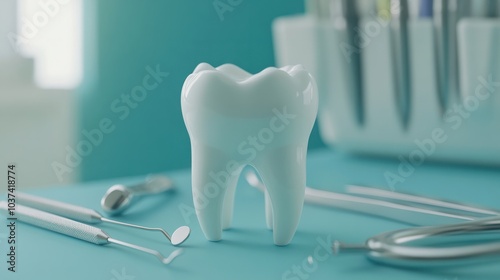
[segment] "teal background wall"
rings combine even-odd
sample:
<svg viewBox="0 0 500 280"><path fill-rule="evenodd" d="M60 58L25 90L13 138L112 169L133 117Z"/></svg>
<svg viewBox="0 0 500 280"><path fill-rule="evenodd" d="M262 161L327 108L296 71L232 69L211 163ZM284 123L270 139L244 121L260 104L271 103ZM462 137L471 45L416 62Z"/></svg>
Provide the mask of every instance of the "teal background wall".
<svg viewBox="0 0 500 280"><path fill-rule="evenodd" d="M81 169L81 180L87 180L143 174L190 166L190 147L188 135L183 123L180 106L180 92L185 77L201 62L207 62L215 66L225 63L232 63L254 73L274 64L271 27L272 20L279 16L304 12L303 0L250 1L244 0L234 7L229 4L241 2L234 0L221 0L216 3L228 4L230 8L219 17L212 0L197 1L171 0L128 1L108 0L85 2L85 82L79 97L80 130L90 131L99 127L99 122L104 118L111 119L115 129L103 137L102 142L94 146L92 152L83 158ZM133 87L141 84L148 65L154 68L158 65L162 71L169 72L169 76L141 102L122 121L111 107L114 102L120 102L121 94L129 94ZM316 127L310 139L310 148L322 146ZM86 138L79 132L80 141Z"/></svg>

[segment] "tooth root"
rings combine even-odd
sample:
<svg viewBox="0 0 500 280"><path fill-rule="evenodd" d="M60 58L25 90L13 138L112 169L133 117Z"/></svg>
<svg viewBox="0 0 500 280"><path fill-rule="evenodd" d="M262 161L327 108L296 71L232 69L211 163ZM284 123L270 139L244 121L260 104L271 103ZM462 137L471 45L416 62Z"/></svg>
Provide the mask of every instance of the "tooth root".
<svg viewBox="0 0 500 280"><path fill-rule="evenodd" d="M264 192L265 194L265 208L266 224L268 229L272 230L273 228L273 219L272 214L273 216L271 200L268 193L267 188Z"/></svg>
<svg viewBox="0 0 500 280"><path fill-rule="evenodd" d="M240 175L242 169L240 167L238 170L234 171L234 173L229 177L229 181L227 185L227 189L224 200L222 217L223 219L222 223L223 225L223 230L229 229L230 227L233 215L234 201L236 187L239 175Z"/></svg>
<svg viewBox="0 0 500 280"><path fill-rule="evenodd" d="M277 148L267 151L257 158L255 164L263 181L267 188L273 211L268 210L268 214L272 211L272 218L267 221L272 223L274 242L277 245L287 245L292 239L299 223L304 201L306 173L305 168L305 159L307 144L299 146L291 146L283 148Z"/></svg>
<svg viewBox="0 0 500 280"><path fill-rule="evenodd" d="M224 226L228 226L231 219L235 185L240 171L231 174L227 172L227 166L230 160L226 154L220 151L198 143L192 143L192 176L193 180L192 184L193 198L196 213L202 230L208 240L213 241L217 241L222 238L223 218L224 216ZM226 196L229 188L229 196Z"/></svg>

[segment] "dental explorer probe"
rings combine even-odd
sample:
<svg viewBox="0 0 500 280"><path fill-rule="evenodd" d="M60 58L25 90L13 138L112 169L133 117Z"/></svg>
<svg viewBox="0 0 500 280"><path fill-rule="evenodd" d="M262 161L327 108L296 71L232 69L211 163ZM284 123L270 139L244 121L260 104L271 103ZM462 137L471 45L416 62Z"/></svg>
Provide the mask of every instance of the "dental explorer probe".
<svg viewBox="0 0 500 280"><path fill-rule="evenodd" d="M121 222L105 218L96 211L91 209L69 204L62 202L39 197L19 192L17 192L16 197L17 202L26 206L61 216L84 223L93 224L104 222L135 228L152 231L161 231L171 243L172 245L177 246L184 242L190 236L190 228L187 226L182 226L175 230L173 234L171 235L162 228L154 228Z"/></svg>
<svg viewBox="0 0 500 280"><path fill-rule="evenodd" d="M14 211L8 210L6 201L0 201L0 209L7 217L11 212L15 218L20 221L69 236L98 245L103 245L111 243L137 250L153 255L159 259L162 263L167 265L171 263L176 257L182 253L182 249L178 249L172 252L168 257L164 257L160 252L133 244L125 242L112 238L99 228L75 221L56 215L21 205L17 204Z"/></svg>

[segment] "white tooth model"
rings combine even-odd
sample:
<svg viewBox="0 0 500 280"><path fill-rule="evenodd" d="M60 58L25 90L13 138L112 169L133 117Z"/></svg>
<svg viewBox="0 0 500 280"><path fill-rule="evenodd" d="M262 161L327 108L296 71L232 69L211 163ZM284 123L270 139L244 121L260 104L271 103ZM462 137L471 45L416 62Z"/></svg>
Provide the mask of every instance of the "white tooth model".
<svg viewBox="0 0 500 280"><path fill-rule="evenodd" d="M266 221L269 228L273 229L274 243L278 245L287 245L293 237L299 222L303 206L306 180L306 157L308 140L318 111L318 96L314 78L300 65L265 69L258 74L252 75L232 64L227 64L214 68L208 64L202 62L186 79L182 89L181 100L183 118L190 136L192 153L192 187L194 204L199 222L207 239L213 241L221 240L223 229L227 229L231 224L236 183L243 167L250 164L257 170L267 187L265 198Z"/></svg>

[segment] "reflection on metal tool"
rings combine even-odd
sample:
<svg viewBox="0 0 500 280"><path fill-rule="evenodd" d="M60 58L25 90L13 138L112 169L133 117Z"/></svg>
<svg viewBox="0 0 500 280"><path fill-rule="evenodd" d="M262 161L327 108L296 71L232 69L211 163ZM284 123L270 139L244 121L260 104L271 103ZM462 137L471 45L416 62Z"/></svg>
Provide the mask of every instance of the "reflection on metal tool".
<svg viewBox="0 0 500 280"><path fill-rule="evenodd" d="M19 221L53 231L98 245L103 245L111 243L130 248L144 252L155 256L164 264L170 264L176 257L182 253L182 249L178 249L172 252L168 257L164 257L160 252L133 244L125 242L112 238L99 228L78 222L56 215L21 205L17 204L15 211L15 216ZM8 210L6 201L0 201L0 209L4 214Z"/></svg>
<svg viewBox="0 0 500 280"><path fill-rule="evenodd" d="M104 222L135 228L152 231L159 231L165 235L172 245L177 246L184 242L190 236L190 228L186 226L182 226L175 230L173 234L171 235L161 228L154 228L141 226L133 224L125 223L105 218L100 215L97 211L90 209L62 202L39 197L19 192L16 195L16 199L18 203L40 210L59 215L67 218L86 223L94 224Z"/></svg>

